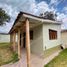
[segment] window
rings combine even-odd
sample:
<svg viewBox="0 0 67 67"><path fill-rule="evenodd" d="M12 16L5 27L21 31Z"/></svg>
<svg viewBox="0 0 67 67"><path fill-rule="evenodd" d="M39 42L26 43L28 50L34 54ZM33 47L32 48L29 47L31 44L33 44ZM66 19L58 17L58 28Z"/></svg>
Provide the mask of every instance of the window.
<svg viewBox="0 0 67 67"><path fill-rule="evenodd" d="M52 40L57 39L57 31L49 29L49 39Z"/></svg>
<svg viewBox="0 0 67 67"><path fill-rule="evenodd" d="M30 31L30 39L33 40L33 31Z"/></svg>

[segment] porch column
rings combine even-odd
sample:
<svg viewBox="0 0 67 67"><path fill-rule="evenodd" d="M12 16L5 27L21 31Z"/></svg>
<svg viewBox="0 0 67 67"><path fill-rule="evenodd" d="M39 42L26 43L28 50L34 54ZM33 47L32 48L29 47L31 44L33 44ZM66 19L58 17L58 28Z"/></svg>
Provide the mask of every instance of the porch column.
<svg viewBox="0 0 67 67"><path fill-rule="evenodd" d="M12 44L12 34L10 34L10 44Z"/></svg>
<svg viewBox="0 0 67 67"><path fill-rule="evenodd" d="M13 49L13 33L11 33L10 36L10 41L11 49Z"/></svg>
<svg viewBox="0 0 67 67"><path fill-rule="evenodd" d="M27 67L31 67L30 64L30 39L29 26L29 20L27 18L26 23L26 45L27 57Z"/></svg>
<svg viewBox="0 0 67 67"><path fill-rule="evenodd" d="M23 48L23 32L22 30L21 37L21 48Z"/></svg>
<svg viewBox="0 0 67 67"><path fill-rule="evenodd" d="M14 31L13 36L13 51L16 51L16 33Z"/></svg>
<svg viewBox="0 0 67 67"><path fill-rule="evenodd" d="M17 37L18 43L18 57L20 60L21 56L21 51L20 40L20 29L18 29L18 39Z"/></svg>

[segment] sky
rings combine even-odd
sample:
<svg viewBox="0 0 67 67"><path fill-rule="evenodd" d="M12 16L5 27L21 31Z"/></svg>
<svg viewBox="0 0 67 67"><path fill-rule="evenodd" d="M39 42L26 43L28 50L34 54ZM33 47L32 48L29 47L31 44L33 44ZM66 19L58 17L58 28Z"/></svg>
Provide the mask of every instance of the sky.
<svg viewBox="0 0 67 67"><path fill-rule="evenodd" d="M0 8L3 8L6 12L11 18L10 22L8 23L5 24L7 25L0 26L0 33L8 33L12 26L19 12L22 11L36 15L40 15L38 14L48 11L52 11L57 14L57 20L61 21L62 19L62 24L61 28L63 29L67 29L67 0L0 0Z"/></svg>

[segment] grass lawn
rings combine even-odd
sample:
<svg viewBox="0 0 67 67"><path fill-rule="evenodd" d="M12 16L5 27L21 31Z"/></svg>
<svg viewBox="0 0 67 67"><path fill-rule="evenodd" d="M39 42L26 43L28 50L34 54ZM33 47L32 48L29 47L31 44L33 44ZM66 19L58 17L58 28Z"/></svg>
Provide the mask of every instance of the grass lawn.
<svg viewBox="0 0 67 67"><path fill-rule="evenodd" d="M10 44L8 43L0 43L0 66L6 64L11 63L9 62L13 62L14 64L14 62L18 61L18 57L17 53L13 52L10 48Z"/></svg>
<svg viewBox="0 0 67 67"><path fill-rule="evenodd" d="M59 52L61 53L50 62L46 65L43 67L67 67L67 49L65 49L61 52Z"/></svg>

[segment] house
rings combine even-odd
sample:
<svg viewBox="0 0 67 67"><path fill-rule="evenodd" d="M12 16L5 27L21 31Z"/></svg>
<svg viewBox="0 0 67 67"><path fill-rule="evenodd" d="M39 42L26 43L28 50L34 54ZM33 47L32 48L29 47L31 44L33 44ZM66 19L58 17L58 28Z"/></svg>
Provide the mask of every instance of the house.
<svg viewBox="0 0 67 67"><path fill-rule="evenodd" d="M61 23L59 22L45 19L42 17L37 16L23 12L20 12L17 17L17 18L14 23L14 24L9 33L10 35L10 41L13 46L15 52L15 48L16 42L15 44L16 40L16 34L17 36L18 50L18 58L20 58L20 53L21 55L20 49L22 45L24 47L21 49L26 48L27 54L27 61L28 67L30 67L30 54L33 53L34 53L40 56L44 56L42 55L47 56L49 54L51 54L56 51L60 50L61 40Z"/></svg>
<svg viewBox="0 0 67 67"><path fill-rule="evenodd" d="M5 33L0 33L0 43L9 43L10 41L10 35Z"/></svg>
<svg viewBox="0 0 67 67"><path fill-rule="evenodd" d="M67 48L67 30L62 30L61 33L62 45L63 43L64 48Z"/></svg>

